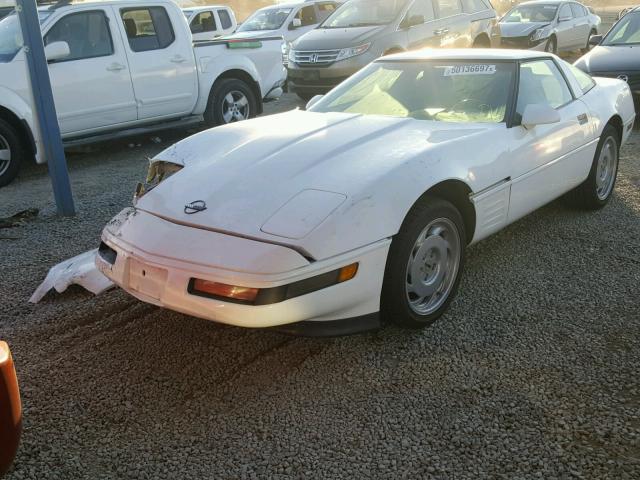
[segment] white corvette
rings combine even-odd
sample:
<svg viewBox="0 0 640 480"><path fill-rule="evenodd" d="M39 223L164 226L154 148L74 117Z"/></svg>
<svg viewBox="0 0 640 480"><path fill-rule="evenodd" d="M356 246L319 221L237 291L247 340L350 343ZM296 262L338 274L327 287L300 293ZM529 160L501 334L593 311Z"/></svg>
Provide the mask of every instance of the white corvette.
<svg viewBox="0 0 640 480"><path fill-rule="evenodd" d="M401 54L377 60L321 98L313 98L307 111L294 111L204 131L165 150L152 161L147 185L139 185L135 207L123 211L105 227L96 264L110 279L140 300L206 319L244 327L275 327L315 334L346 333L377 326L383 319L410 327L426 327L442 315L457 290L463 268L466 245L477 242L562 195L584 208L601 208L610 200L616 179L620 147L627 141L636 116L629 86L622 81L590 77L551 54L502 50L442 50Z"/></svg>

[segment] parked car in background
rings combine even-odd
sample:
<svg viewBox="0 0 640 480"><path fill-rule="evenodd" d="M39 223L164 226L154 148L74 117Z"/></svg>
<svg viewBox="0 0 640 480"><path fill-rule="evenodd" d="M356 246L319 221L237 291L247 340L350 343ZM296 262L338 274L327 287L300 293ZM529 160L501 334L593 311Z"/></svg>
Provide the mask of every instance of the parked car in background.
<svg viewBox="0 0 640 480"><path fill-rule="evenodd" d="M202 41L211 40L217 37L233 33L237 27L235 14L231 8L227 6L214 6L186 8L183 11L190 27L194 41Z"/></svg>
<svg viewBox="0 0 640 480"><path fill-rule="evenodd" d="M9 469L17 451L22 427L22 410L16 373L10 350L6 342L0 341L0 477Z"/></svg>
<svg viewBox="0 0 640 480"><path fill-rule="evenodd" d="M513 8L501 19L500 26L502 37L502 46L506 48L516 48L540 50L553 53L576 50L588 51L590 37L598 33L601 22L600 17L591 13L585 6L577 2L561 0L543 0L523 3Z"/></svg>
<svg viewBox="0 0 640 480"><path fill-rule="evenodd" d="M112 0L70 4L64 3L39 9L46 55L61 133L65 144L87 143L121 136L146 129L171 128L204 121L211 126L247 119L261 113L263 99L280 96L287 73L282 64L282 42L280 38L255 41L234 41L218 40L193 44L188 24L180 8L171 0ZM0 186L7 184L16 176L21 163L35 156L38 164L46 161L40 133L34 120L17 15L12 14L0 21Z"/></svg>
<svg viewBox="0 0 640 480"><path fill-rule="evenodd" d="M105 227L95 264L111 280L142 301L214 321L250 328L281 326L326 334L347 333L378 325L381 319L408 327L425 328L441 316L453 298L462 275L466 245L478 242L564 194L577 206L588 209L604 208L614 191L620 149L629 138L635 114L628 85L616 79L594 79L551 54L498 49L426 50L390 56L377 60L327 94L310 102L306 111L296 110L202 132L182 141L154 157L149 171L170 170L174 175L155 178L152 187Z"/></svg>
<svg viewBox="0 0 640 480"><path fill-rule="evenodd" d="M488 0L351 0L335 12L316 29L306 34L293 43L289 54L288 77L290 86L302 99L308 99L317 94L326 92L368 64L382 55L426 47L490 47L499 45L500 38L497 14Z"/></svg>
<svg viewBox="0 0 640 480"><path fill-rule="evenodd" d="M597 35L591 38L595 48L576 62L575 66L591 75L599 77L606 77L622 79L629 84L635 98L636 110L640 112L640 7L636 7L620 19L604 37Z"/></svg>
<svg viewBox="0 0 640 480"><path fill-rule="evenodd" d="M249 37L254 38L280 36L285 40L283 52L283 63L287 63L289 45L302 35L316 27L339 7L343 0L308 0L303 2L289 3L281 3L258 10L241 24L233 38L244 38Z"/></svg>

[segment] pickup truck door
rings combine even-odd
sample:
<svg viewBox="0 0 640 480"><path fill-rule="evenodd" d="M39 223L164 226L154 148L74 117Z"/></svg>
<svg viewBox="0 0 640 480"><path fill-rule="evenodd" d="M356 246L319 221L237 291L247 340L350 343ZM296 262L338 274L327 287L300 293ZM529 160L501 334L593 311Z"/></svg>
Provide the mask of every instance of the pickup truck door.
<svg viewBox="0 0 640 480"><path fill-rule="evenodd" d="M49 72L62 136L68 136L105 127L137 121L137 108L128 64L119 29L110 9L103 9L94 7L81 9L57 18L44 35L44 44L61 41L69 45L70 55L66 58L49 63Z"/></svg>
<svg viewBox="0 0 640 480"><path fill-rule="evenodd" d="M198 11L190 21L190 28L192 35L194 41L202 41L211 40L222 34L219 21L213 10Z"/></svg>
<svg viewBox="0 0 640 480"><path fill-rule="evenodd" d="M510 129L511 156L513 160L511 177L512 181L509 221L514 221L557 198L585 180L589 173L597 145L588 108L580 99L575 99L557 65L551 60L538 60L521 64L519 95L515 116L521 116L528 104L546 104L556 109L560 116L560 121L549 125L538 125L528 129L522 126L516 126Z"/></svg>
<svg viewBox="0 0 640 480"><path fill-rule="evenodd" d="M187 24L178 8L169 12L162 6L145 5L141 6L132 5L114 6L114 13L119 19L118 25L126 45L134 91L138 106L138 119L143 120L167 117L178 117L191 114L198 97L198 75L196 67L191 35L187 29Z"/></svg>

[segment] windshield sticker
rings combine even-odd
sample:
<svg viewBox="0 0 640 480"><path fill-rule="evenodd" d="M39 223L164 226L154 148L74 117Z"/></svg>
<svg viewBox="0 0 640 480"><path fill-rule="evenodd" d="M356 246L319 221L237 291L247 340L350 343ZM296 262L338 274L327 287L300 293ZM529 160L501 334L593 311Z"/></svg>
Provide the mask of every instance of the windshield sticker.
<svg viewBox="0 0 640 480"><path fill-rule="evenodd" d="M476 64L472 65L465 65L449 66L445 67L444 74L445 77L455 76L472 75L492 75L496 73L496 65L480 64Z"/></svg>

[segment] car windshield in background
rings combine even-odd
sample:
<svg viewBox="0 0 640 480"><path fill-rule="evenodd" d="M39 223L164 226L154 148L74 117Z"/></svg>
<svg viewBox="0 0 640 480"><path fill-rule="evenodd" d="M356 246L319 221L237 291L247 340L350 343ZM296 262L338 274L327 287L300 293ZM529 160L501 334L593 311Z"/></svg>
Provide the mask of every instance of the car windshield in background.
<svg viewBox="0 0 640 480"><path fill-rule="evenodd" d="M506 14L502 21L506 23L535 23L550 22L555 19L558 7L552 4L542 4L540 5L527 5L514 8Z"/></svg>
<svg viewBox="0 0 640 480"><path fill-rule="evenodd" d="M23 45L23 39L18 17L15 12L0 20L0 63L10 62L20 50ZM38 12L40 24L52 13L47 11Z"/></svg>
<svg viewBox="0 0 640 480"><path fill-rule="evenodd" d="M476 62L429 61L425 62L378 62L370 65L328 94L309 110L316 112L339 112L370 115L376 115L458 123L499 123L505 120L507 106L514 78L515 66L514 62Z"/></svg>
<svg viewBox="0 0 640 480"><path fill-rule="evenodd" d="M340 8L334 13L322 24L321 28L345 28L367 26L385 25L394 21L407 3L407 0L351 0Z"/></svg>
<svg viewBox="0 0 640 480"><path fill-rule="evenodd" d="M635 45L640 44L640 13L634 13L636 12L627 14L612 28L611 32L607 35L602 44L606 46L614 46Z"/></svg>
<svg viewBox="0 0 640 480"><path fill-rule="evenodd" d="M238 31L258 31L277 30L282 26L293 9L287 8L271 8L269 9L259 10L246 20L238 29Z"/></svg>

